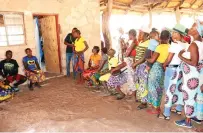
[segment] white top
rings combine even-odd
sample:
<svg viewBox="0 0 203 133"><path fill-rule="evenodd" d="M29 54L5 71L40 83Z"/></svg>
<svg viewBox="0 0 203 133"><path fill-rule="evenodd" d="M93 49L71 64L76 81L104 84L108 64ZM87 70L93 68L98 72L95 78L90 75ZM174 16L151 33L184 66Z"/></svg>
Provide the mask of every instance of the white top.
<svg viewBox="0 0 203 133"><path fill-rule="evenodd" d="M194 41L197 45L198 46L199 56L199 61L202 61L203 59L203 42L198 41Z"/></svg>
<svg viewBox="0 0 203 133"><path fill-rule="evenodd" d="M170 64L171 65L179 65L181 62L181 60L178 56L179 52L184 49L188 46L190 45L188 43L184 43L179 41L175 42L174 44L174 42L170 45L169 50L170 53L174 53L174 55Z"/></svg>
<svg viewBox="0 0 203 133"><path fill-rule="evenodd" d="M193 41L197 44L198 48L199 56L199 61L202 61L203 59L203 42L197 41ZM186 59L190 59L190 52L188 52L188 50L189 46L188 45L185 49L186 52L183 53L183 57L188 58Z"/></svg>

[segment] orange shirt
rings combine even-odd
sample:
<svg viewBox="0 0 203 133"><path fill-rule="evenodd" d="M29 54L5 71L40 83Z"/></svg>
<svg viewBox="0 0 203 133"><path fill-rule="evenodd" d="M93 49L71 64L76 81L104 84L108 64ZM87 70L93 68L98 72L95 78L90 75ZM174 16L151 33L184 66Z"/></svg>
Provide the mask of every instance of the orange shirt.
<svg viewBox="0 0 203 133"><path fill-rule="evenodd" d="M101 59L101 55L97 54L95 54L97 55L93 54L90 56L91 66L93 67L101 65L100 64Z"/></svg>

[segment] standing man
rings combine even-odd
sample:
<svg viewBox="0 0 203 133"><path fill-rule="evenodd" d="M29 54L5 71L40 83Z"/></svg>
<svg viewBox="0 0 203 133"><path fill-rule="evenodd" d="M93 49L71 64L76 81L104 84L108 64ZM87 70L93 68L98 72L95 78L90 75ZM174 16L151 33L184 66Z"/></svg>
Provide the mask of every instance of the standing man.
<svg viewBox="0 0 203 133"><path fill-rule="evenodd" d="M73 28L72 31L72 33L69 33L66 37L64 41L64 44L67 46L66 51L66 58L67 72L67 76L70 77L70 63L73 57L74 46L75 38L74 39L73 34L77 29L78 28ZM76 77L76 73L74 69L74 65L72 60L73 72L73 76L75 80Z"/></svg>

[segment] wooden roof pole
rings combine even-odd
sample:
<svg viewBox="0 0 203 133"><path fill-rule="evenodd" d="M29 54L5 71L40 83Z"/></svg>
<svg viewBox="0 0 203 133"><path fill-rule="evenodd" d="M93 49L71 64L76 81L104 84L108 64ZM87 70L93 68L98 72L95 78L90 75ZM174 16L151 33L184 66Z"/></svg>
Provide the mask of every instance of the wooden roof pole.
<svg viewBox="0 0 203 133"><path fill-rule="evenodd" d="M109 22L111 15L113 4L113 0L108 0L107 6L107 10L104 11L102 15L102 30L105 43L105 47L110 48L111 46L111 42L112 44L111 39L110 31Z"/></svg>
<svg viewBox="0 0 203 133"><path fill-rule="evenodd" d="M149 24L148 26L151 30L152 26L152 10L150 6L149 11Z"/></svg>
<svg viewBox="0 0 203 133"><path fill-rule="evenodd" d="M176 21L178 25L179 23L180 25L181 14L178 6L175 10Z"/></svg>

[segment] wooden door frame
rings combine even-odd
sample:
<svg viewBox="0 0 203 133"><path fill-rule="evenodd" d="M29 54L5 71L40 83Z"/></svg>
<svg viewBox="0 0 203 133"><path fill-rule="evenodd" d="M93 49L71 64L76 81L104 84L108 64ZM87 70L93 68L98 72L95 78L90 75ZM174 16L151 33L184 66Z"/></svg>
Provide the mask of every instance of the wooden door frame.
<svg viewBox="0 0 203 133"><path fill-rule="evenodd" d="M57 14L53 14L39 13L34 13L32 14L33 18L36 16L55 16L56 24L56 28L57 40L58 50L59 64L60 73L62 73L62 68L61 59L62 61L61 57L60 42L60 30L59 19L59 15Z"/></svg>

